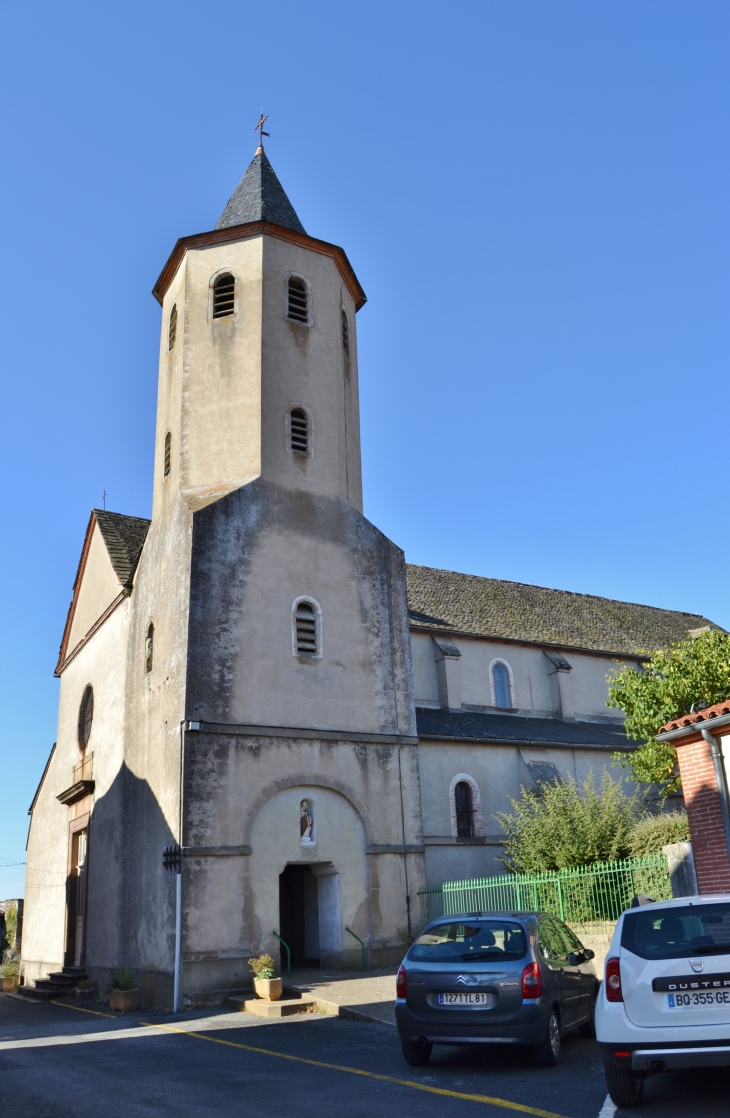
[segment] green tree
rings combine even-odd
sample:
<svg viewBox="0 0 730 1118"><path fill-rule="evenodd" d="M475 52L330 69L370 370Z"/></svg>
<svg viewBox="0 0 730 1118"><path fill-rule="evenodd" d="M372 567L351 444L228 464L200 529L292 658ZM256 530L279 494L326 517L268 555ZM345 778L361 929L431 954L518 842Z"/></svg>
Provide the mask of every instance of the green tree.
<svg viewBox="0 0 730 1118"><path fill-rule="evenodd" d="M592 772L580 787L572 777L564 781L541 784L537 790L523 788L520 800L512 800L513 814L500 813L496 817L506 832L505 856L502 860L510 872L533 873L625 858L630 855L633 828L644 813L637 792L629 797L618 781L614 781L607 772L603 773L599 791L595 787Z"/></svg>
<svg viewBox="0 0 730 1118"><path fill-rule="evenodd" d="M633 780L644 783L657 783L666 794L679 789L681 783L677 767L676 751L671 744L658 742L656 736L660 728L667 722L690 712L692 706L707 706L726 700L730 694L730 634L717 630L710 630L655 652L644 667L622 666L609 677L609 706L622 709L626 715L625 729L629 738L644 742L637 750L631 754L615 753L614 763L630 768Z"/></svg>

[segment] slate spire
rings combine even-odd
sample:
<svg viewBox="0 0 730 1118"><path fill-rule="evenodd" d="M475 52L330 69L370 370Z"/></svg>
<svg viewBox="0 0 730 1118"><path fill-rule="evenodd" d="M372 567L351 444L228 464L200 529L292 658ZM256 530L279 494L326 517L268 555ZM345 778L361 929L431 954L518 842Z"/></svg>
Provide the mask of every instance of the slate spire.
<svg viewBox="0 0 730 1118"><path fill-rule="evenodd" d="M262 220L305 234L305 232L261 145L214 228L219 229Z"/></svg>

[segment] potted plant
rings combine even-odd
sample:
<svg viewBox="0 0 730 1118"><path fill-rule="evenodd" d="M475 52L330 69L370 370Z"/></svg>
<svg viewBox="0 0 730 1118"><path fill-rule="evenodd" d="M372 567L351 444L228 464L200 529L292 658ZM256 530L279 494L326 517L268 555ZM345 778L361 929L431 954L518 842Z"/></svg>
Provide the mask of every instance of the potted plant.
<svg viewBox="0 0 730 1118"><path fill-rule="evenodd" d="M2 964L0 964L0 975L2 979L2 992L13 992L17 987L19 983L19 961L17 957L12 957L11 953L9 950L4 956Z"/></svg>
<svg viewBox="0 0 730 1118"><path fill-rule="evenodd" d="M249 958L248 963L254 975L253 984L257 997L269 1001L276 1001L281 998L283 987L282 979L275 976L275 967L274 960L269 954L263 954L257 957Z"/></svg>
<svg viewBox="0 0 730 1118"><path fill-rule="evenodd" d="M112 1009L121 1012L132 1012L138 1008L139 1000L139 992L134 974L130 966L120 966L112 969L111 976L112 983L109 995L109 1004Z"/></svg>

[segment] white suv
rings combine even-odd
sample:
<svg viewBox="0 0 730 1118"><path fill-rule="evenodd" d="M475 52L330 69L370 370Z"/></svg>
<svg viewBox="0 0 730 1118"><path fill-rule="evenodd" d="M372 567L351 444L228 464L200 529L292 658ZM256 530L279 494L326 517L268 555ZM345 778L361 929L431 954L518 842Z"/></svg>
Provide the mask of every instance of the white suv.
<svg viewBox="0 0 730 1118"><path fill-rule="evenodd" d="M639 904L620 916L606 961L605 976L595 1008L596 1035L603 1051L606 1080L610 1097L617 1106L637 1106L642 1100L644 1078L654 1073L680 1068L730 1065L730 894L683 898L670 901Z"/></svg>

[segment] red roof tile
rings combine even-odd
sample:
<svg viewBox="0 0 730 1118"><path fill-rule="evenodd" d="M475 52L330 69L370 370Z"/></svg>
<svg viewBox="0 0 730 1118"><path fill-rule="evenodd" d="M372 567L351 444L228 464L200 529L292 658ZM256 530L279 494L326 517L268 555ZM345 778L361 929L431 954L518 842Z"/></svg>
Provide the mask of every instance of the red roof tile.
<svg viewBox="0 0 730 1118"><path fill-rule="evenodd" d="M726 715L730 715L730 700L726 700L691 714L684 715L667 723L657 732L660 734L665 733L685 727L690 727Z"/></svg>

